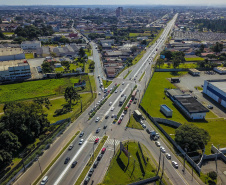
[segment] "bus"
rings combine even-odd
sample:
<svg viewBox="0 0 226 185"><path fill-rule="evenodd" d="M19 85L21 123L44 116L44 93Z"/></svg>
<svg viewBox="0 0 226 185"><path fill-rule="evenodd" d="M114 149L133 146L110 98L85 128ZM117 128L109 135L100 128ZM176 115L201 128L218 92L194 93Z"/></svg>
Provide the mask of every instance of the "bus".
<svg viewBox="0 0 226 185"><path fill-rule="evenodd" d="M132 100L135 98L137 91L136 89L135 89L132 94L131 97Z"/></svg>

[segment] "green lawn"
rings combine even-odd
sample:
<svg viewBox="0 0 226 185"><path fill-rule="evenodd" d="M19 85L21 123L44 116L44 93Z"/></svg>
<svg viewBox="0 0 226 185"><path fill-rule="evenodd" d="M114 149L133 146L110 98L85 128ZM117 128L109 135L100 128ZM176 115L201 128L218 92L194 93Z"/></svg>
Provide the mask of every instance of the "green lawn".
<svg viewBox="0 0 226 185"><path fill-rule="evenodd" d="M2 103L10 101L23 100L35 98L37 97L50 96L56 95L63 94L66 87L71 86L79 81L80 77L79 76L77 77L65 78L55 79L51 79L34 81L18 83L14 84L0 85L0 103ZM81 80L85 79L87 83L85 89L77 88L79 92L85 92L90 91L90 86L88 80L88 75L83 75L85 76L81 76Z"/></svg>
<svg viewBox="0 0 226 185"><path fill-rule="evenodd" d="M200 57L196 57L194 58L185 58L186 61L203 61L205 59Z"/></svg>
<svg viewBox="0 0 226 185"><path fill-rule="evenodd" d="M74 68L75 72L77 68L75 64L70 64L70 70L73 70Z"/></svg>
<svg viewBox="0 0 226 185"><path fill-rule="evenodd" d="M120 152L119 150L112 160L109 168L102 184L111 185L115 185L130 184L130 183L156 176L155 175L155 167L153 167L153 162L150 158L148 154L147 155L148 151L146 151L145 147L141 145L144 155L147 160L148 157L148 161L147 165L145 165L140 151L137 143L132 142L128 142L128 150L130 153L130 161L128 166L128 159L125 154L122 151L120 156L119 154ZM127 143L123 146L127 147ZM144 176L141 174L144 173Z"/></svg>
<svg viewBox="0 0 226 185"><path fill-rule="evenodd" d="M128 127L136 129L143 130L144 129L139 122L138 122L134 119L133 115L131 115L130 120L127 124L127 128Z"/></svg>
<svg viewBox="0 0 226 185"><path fill-rule="evenodd" d="M112 82L113 81L102 80L103 82L104 88L107 88Z"/></svg>
<svg viewBox="0 0 226 185"><path fill-rule="evenodd" d="M178 110L173 104L171 100L165 96L164 91L165 88L176 88L166 79L175 76L168 72L155 72L153 77L147 89L141 104L149 113L149 114L154 117L167 118L161 113L160 110L160 106L161 104L165 104L173 110L173 114L172 118L168 118L166 119L168 119L182 123L182 124L190 122L208 131L211 137L210 141L206 147L206 153L210 155L210 149L211 143L217 144L221 144L221 147L226 147L225 139L225 135L224 133L226 129L226 127L225 120L219 119L217 119L217 116L210 111L206 116L206 121L200 122L192 122L186 119ZM173 130L168 128L167 129L166 131L170 134ZM181 72L177 74L180 75L186 74L185 72ZM162 127L166 128L165 126Z"/></svg>
<svg viewBox="0 0 226 185"><path fill-rule="evenodd" d="M4 35L13 35L15 33L13 32L3 32Z"/></svg>
<svg viewBox="0 0 226 185"><path fill-rule="evenodd" d="M62 67L57 67L59 68L55 68L55 70L56 72L60 72L64 71L64 68Z"/></svg>
<svg viewBox="0 0 226 185"><path fill-rule="evenodd" d="M151 33L150 32L147 32L143 33L129 33L129 37L140 37L147 36L151 36Z"/></svg>
<svg viewBox="0 0 226 185"><path fill-rule="evenodd" d="M135 65L143 56L146 52L145 50L142 50L133 60L132 64Z"/></svg>
<svg viewBox="0 0 226 185"><path fill-rule="evenodd" d="M92 50L91 48L88 52L88 49L85 49L85 52L88 57L91 56L92 56Z"/></svg>
<svg viewBox="0 0 226 185"><path fill-rule="evenodd" d="M34 57L33 53L26 53L25 56L26 59L33 59Z"/></svg>
<svg viewBox="0 0 226 185"><path fill-rule="evenodd" d="M71 117L75 114L79 113L81 110L81 103L79 102L74 102L73 106L72 107L72 111L58 116L53 116L55 115L54 112L58 109L62 109L64 105L67 105L67 102L66 102L64 97L61 97L50 101L52 105L51 107L50 105L50 109L47 109L45 106L44 109L45 113L48 114L47 119L52 123L54 123L59 120L65 119ZM81 97L83 106L86 106L90 101L91 103L92 98L92 94L90 93L80 94Z"/></svg>
<svg viewBox="0 0 226 185"><path fill-rule="evenodd" d="M192 68L196 68L199 66L195 63L181 63L178 68L187 68L185 69ZM164 65L159 68L164 69L173 69L173 65L170 63L168 64L170 64L169 66L166 62ZM158 69L158 66L157 67Z"/></svg>

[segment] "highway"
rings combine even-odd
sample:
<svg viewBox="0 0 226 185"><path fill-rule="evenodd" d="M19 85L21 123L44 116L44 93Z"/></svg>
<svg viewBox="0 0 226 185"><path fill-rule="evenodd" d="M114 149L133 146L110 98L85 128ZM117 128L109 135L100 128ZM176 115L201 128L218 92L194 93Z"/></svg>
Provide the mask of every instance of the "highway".
<svg viewBox="0 0 226 185"><path fill-rule="evenodd" d="M111 118L111 114L117 114L120 109L119 100L122 94L126 94L127 98L131 92L131 89L136 85L138 86L140 99L147 82L151 75L151 67L154 63L153 60L155 56L164 45L170 31L174 25L177 15L168 24L161 36L155 44L149 48L141 60L136 65L132 66L130 70L134 70L127 76L125 80L122 80L123 73L116 79L112 83L109 88L113 88L116 83L120 83L117 93L113 93L92 119L88 120L88 113L103 96L103 92L99 95L93 104L73 123L69 126L62 136L58 138L39 160L42 168L44 169L76 132L77 130L81 130L85 133L83 137L84 141L83 145L79 145L80 138L77 136L73 142L74 146L72 150L66 150L54 164L45 175L49 176L48 184L60 184L69 185L74 184L88 161L93 151L97 146L97 144L94 145L94 141L96 137L102 138L105 135L110 136L106 143L107 151L92 177L95 185L100 182L95 178L102 179L113 154L113 143L114 137L117 145L121 141L129 139L135 139L144 143L151 152L156 161L158 161L159 155L159 148L155 146L154 142L150 140L148 134L143 131L124 129L129 118L128 112L121 125L116 124L112 124L113 118ZM179 169L174 169L169 161L165 163L165 171L173 184L200 184L193 180L191 176L187 171L184 175L181 170L181 165L182 165L170 151L163 141L160 141L165 148L179 164ZM33 183L40 173L39 165L36 161L23 176L17 180L15 184L20 185ZM93 55L95 63L95 75L97 86L96 92L102 91L98 80L98 75L105 77L104 76L98 52L95 43L91 43L93 50ZM76 160L79 163L73 168L71 168L71 163ZM138 81L145 70L145 75L140 83ZM64 164L66 157L70 157L68 164ZM100 131L97 135L95 132L98 127L102 129ZM137 109L137 105L132 105L131 110ZM96 117L100 117L100 122L95 122ZM108 119L104 119L106 115L110 115ZM111 101L112 105L108 106ZM106 129L102 128L107 125ZM113 111L110 110L114 107ZM124 85L121 84L124 81ZM149 127L149 124L145 124Z"/></svg>

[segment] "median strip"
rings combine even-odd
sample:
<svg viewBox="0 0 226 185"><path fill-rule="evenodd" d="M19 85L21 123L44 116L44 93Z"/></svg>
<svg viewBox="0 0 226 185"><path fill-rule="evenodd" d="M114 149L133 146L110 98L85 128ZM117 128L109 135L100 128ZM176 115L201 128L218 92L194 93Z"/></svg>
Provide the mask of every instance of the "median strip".
<svg viewBox="0 0 226 185"><path fill-rule="evenodd" d="M144 71L142 75L139 80L140 81L141 81L145 74L145 73Z"/></svg>
<svg viewBox="0 0 226 185"><path fill-rule="evenodd" d="M91 166L93 165L94 161L91 159L96 158L100 151L104 145L106 141L108 138L108 136L104 136L100 142L94 153L94 157L92 158L92 155L90 158L88 162L80 175L75 184L76 185L80 185L83 181Z"/></svg>
<svg viewBox="0 0 226 185"><path fill-rule="evenodd" d="M56 161L66 149L67 149L70 144L76 137L80 132L81 131L77 131L77 132L65 146L60 152L48 166L43 172L36 180L33 184L35 185L38 184L38 183L43 177L47 172L53 165Z"/></svg>

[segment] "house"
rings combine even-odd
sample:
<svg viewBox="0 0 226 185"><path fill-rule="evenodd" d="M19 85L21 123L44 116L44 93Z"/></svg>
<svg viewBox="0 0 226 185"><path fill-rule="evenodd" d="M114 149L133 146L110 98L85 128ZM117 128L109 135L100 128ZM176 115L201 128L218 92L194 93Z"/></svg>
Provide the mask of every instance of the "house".
<svg viewBox="0 0 226 185"><path fill-rule="evenodd" d="M114 45L114 40L112 39L110 40L100 40L101 46L104 48L111 48L112 45Z"/></svg>
<svg viewBox="0 0 226 185"><path fill-rule="evenodd" d="M48 46L43 46L45 47L38 48L36 51L37 56L40 57L44 57L42 58L49 56L50 56L51 52L50 54L50 47Z"/></svg>
<svg viewBox="0 0 226 185"><path fill-rule="evenodd" d="M37 50L35 49L41 48L41 41L23 41L21 44L21 48L24 50Z"/></svg>
<svg viewBox="0 0 226 185"><path fill-rule="evenodd" d="M0 61L4 61L17 60L25 59L25 55L22 49L20 48L0 48Z"/></svg>
<svg viewBox="0 0 226 185"><path fill-rule="evenodd" d="M59 68L62 67L61 63L55 63L54 66L55 68Z"/></svg>
<svg viewBox="0 0 226 185"><path fill-rule="evenodd" d="M124 70L124 67L122 63L107 63L103 65L105 66L104 67L107 77L112 78L116 77L121 71L123 68Z"/></svg>

